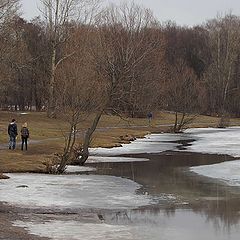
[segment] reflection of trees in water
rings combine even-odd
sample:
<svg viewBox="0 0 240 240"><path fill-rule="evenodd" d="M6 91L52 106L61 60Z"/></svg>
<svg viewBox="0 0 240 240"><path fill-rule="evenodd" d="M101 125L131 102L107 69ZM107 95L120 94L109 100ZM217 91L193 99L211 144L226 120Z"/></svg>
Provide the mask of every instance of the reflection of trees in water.
<svg viewBox="0 0 240 240"><path fill-rule="evenodd" d="M191 206L194 212L200 214L204 214L205 217L206 215L206 220L209 222L213 223L214 226L216 230L223 229L227 231L229 231L235 226L239 224L240 220L240 213L239 215L240 207L239 200L240 199L236 198L235 199L208 201L207 201L196 203Z"/></svg>
<svg viewBox="0 0 240 240"><path fill-rule="evenodd" d="M148 206L149 207L132 210L128 210L118 211L110 214L108 213L105 217L107 221L107 222L120 224L124 224L129 225L127 224L145 223L149 225L155 225L159 224L159 219L163 217L164 218L169 218L174 217L176 209L175 207L171 207L163 209L158 208L154 207Z"/></svg>
<svg viewBox="0 0 240 240"><path fill-rule="evenodd" d="M237 211L239 203L238 199L235 199L229 202L224 200L218 201L201 201L197 203L193 204L187 208L183 208L181 209L175 206L173 206L166 208L160 208L148 206L149 207L139 209L123 211L119 211L111 214L108 213L106 217L106 221L110 223L129 225L134 225L143 224L146 226L157 226L164 227L162 225L165 219L170 219L175 217L175 215L179 214L181 220L181 214L190 214L191 217L191 211L183 211L186 210L192 210L194 215L199 216L199 223L202 218L207 220L205 220L207 224L212 224L215 231L219 233L224 232L231 232L233 228L239 225L239 211Z"/></svg>
<svg viewBox="0 0 240 240"><path fill-rule="evenodd" d="M124 177L131 179L143 185L145 191L140 190L139 193L146 191L151 195L160 196L163 194L172 194L176 196L181 196L180 201L172 202L167 199L160 202L158 206L145 208L136 210L140 214L146 217L146 221L155 221L147 216L149 215L155 216L161 214L161 216L174 217L176 209L186 208L186 206L181 205L181 201L189 202L188 208L193 210L196 213L206 217L206 220L214 224L216 229L224 228L225 230L229 230L240 221L240 206L239 193L235 195L231 193L228 187L221 185L216 180L215 182L204 177L200 177L195 174L189 174L188 167L216 163L232 159L231 157L222 155L211 155L195 153L186 153L166 152L168 153L153 154L128 155L128 157L138 157L149 158L152 160L148 162L116 163L106 163L100 164L100 173ZM122 214L118 214L115 218L119 221L133 221L133 212L129 212Z"/></svg>

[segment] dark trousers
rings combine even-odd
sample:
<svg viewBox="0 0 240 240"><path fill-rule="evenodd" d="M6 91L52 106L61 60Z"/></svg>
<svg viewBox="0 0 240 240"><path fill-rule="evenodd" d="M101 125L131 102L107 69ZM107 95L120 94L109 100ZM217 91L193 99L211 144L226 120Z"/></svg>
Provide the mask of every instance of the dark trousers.
<svg viewBox="0 0 240 240"><path fill-rule="evenodd" d="M25 142L25 148L27 151L27 142L28 138L27 137L23 137L22 135L21 139L22 137L22 141L21 150L23 150L24 144Z"/></svg>
<svg viewBox="0 0 240 240"><path fill-rule="evenodd" d="M10 135L9 136L10 140L9 138L9 149L15 149L16 145L16 136Z"/></svg>

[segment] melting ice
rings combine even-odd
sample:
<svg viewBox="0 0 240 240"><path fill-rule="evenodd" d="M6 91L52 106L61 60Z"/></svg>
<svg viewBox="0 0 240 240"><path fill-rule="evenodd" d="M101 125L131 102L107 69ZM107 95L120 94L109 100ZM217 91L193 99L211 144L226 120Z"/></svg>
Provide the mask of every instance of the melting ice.
<svg viewBox="0 0 240 240"><path fill-rule="evenodd" d="M150 196L135 193L141 186L133 181L119 177L110 176L88 175L54 175L32 174L8 174L10 179L0 182L0 200L13 204L28 207L47 207L64 209L65 208L88 208L111 209L122 209L135 208L151 204L151 200Z"/></svg>
<svg viewBox="0 0 240 240"><path fill-rule="evenodd" d="M240 127L231 127L233 128L219 129L210 128L204 129L190 129L185 132L189 134L196 140L191 146L187 147L187 151L215 154L225 154L230 155L234 157L240 157ZM234 186L240 186L240 161L228 161L222 163L210 165L200 166L190 168L190 170L201 175L209 177L218 179L223 181L229 185Z"/></svg>

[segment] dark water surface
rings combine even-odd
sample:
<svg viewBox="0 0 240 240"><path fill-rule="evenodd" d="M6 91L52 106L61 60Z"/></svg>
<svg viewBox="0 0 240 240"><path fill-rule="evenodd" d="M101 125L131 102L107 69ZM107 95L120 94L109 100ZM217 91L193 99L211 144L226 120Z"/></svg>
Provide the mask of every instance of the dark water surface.
<svg viewBox="0 0 240 240"><path fill-rule="evenodd" d="M111 224L118 224L130 226L136 229L136 239L185 240L196 240L200 239L219 240L240 240L240 188L228 186L216 180L197 175L189 171L189 167L194 166L218 163L234 159L226 155L213 155L183 152L165 152L157 154L149 154L127 155L127 157L138 157L151 159L147 162L115 163L104 163L96 164L99 174L113 175L128 178L144 186L139 192L149 195L154 198L159 199L158 203L148 207L124 212L103 213L106 221ZM137 237L137 232L141 235ZM141 229L139 232L136 228Z"/></svg>

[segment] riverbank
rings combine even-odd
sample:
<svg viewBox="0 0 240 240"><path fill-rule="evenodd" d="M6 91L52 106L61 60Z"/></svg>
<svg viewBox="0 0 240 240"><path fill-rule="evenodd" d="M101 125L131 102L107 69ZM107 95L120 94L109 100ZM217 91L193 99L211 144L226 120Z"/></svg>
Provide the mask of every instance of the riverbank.
<svg viewBox="0 0 240 240"><path fill-rule="evenodd" d="M21 219L21 212L23 212L23 209L19 209L15 207L6 205L1 202L0 203L0 239L3 240L30 240L48 240L48 238L44 238L29 234L29 232L25 229L20 227L14 226L13 226L12 222Z"/></svg>
<svg viewBox="0 0 240 240"><path fill-rule="evenodd" d="M3 134L0 134L0 172L31 172L42 173L46 172L46 165L53 157L55 153L61 153L64 147L64 133L66 133L68 129L68 124L60 119L51 119L47 118L46 113L40 112L29 112L25 113L15 112L0 112L0 130ZM93 139L91 143L91 147L105 147L109 148L119 146L122 144L130 142L136 138L140 138L150 133L168 132L174 122L175 117L173 113L165 112L155 113L150 127L148 124L148 120L145 118L120 118L116 116L104 115L102 117L98 127L94 134ZM8 140L6 129L9 122L12 118L16 118L19 129L24 122L28 122L30 133L29 147L27 152L19 150L19 145L15 151L8 150L7 144ZM218 118L206 116L199 116L191 123L190 127L203 127L216 126L219 120ZM93 116L90 116L87 120L81 123L79 129L77 142L80 144L84 135L85 131L89 125ZM240 119L232 119L230 123L240 124Z"/></svg>
<svg viewBox="0 0 240 240"><path fill-rule="evenodd" d="M107 236L115 236L111 239L121 239L158 240L163 231L166 239L192 239L192 235L201 227L201 231L196 240L205 238L214 240L239 239L239 188L234 188L218 179L208 178L194 173L189 170L200 166L227 163L232 167L231 159L237 162L236 158L220 154L227 149L229 154L238 156L239 150L239 135L240 127L228 129L191 129L183 134L154 134L143 139L138 139L131 144L126 144L121 148L121 153L130 154L121 156L122 162L111 162L116 153L121 154L118 149L94 149L95 158L104 156L104 162L88 163L89 167L96 170L90 174L80 172L67 175L10 174L10 179L3 182L1 186L1 199L15 207L7 213L10 224L13 223L12 232L17 231L16 227L23 227L30 233L56 240L65 239L92 239L96 236L100 239L107 239ZM202 148L211 151L211 155L198 152ZM216 173L217 169L207 169L207 173ZM216 228L215 222L218 222L218 232ZM15 238L6 238L3 240L11 240ZM239 179L233 179L237 184ZM130 158L135 161L128 161Z"/></svg>

